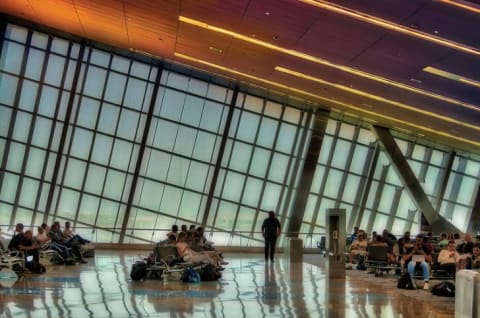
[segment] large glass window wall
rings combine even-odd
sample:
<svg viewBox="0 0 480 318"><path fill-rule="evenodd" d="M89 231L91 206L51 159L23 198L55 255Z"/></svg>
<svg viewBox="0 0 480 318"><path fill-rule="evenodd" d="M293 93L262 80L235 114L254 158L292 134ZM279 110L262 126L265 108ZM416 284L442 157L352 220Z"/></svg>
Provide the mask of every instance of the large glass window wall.
<svg viewBox="0 0 480 318"><path fill-rule="evenodd" d="M203 76L176 66L150 61L126 54L117 54L9 23L2 39L0 67L0 222L3 231L11 231L14 223L21 222L29 226L56 221L73 223L77 232L98 242L154 242L165 238L165 234L173 224L204 225L214 241L221 245L258 246L262 244L260 228L267 211L276 210L285 230L294 212L292 208L308 145L301 141L310 134L312 124L307 107L289 105L286 98L268 98L256 89L253 93L246 87L234 88L235 84ZM388 229L399 236L405 231L419 232L421 215L393 167L366 125L333 115L329 119L299 233L307 246L314 246L325 231L325 213L328 208L346 208L348 232L355 224L370 232ZM460 229L466 230L478 189L480 162L471 157L397 138L398 144L436 210Z"/></svg>

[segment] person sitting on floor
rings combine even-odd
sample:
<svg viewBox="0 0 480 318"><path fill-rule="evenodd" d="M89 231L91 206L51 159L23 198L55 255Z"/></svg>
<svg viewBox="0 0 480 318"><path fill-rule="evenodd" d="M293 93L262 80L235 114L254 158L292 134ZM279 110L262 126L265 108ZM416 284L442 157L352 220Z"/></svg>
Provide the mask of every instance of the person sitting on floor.
<svg viewBox="0 0 480 318"><path fill-rule="evenodd" d="M352 269L354 257L360 255L358 256L365 257L367 254L367 248L368 244L367 240L364 239L364 235L363 234L359 234L356 240L353 241L350 247L349 256L349 264L347 265L347 269Z"/></svg>
<svg viewBox="0 0 480 318"><path fill-rule="evenodd" d="M456 250L456 245L455 241L451 240L448 245L446 249L442 249L439 254L437 260L439 264L439 269L445 270L453 276L454 276L460 259L460 255L459 254Z"/></svg>
<svg viewBox="0 0 480 318"><path fill-rule="evenodd" d="M423 289L428 290L429 288L429 278L430 274L428 262L429 264L431 261L431 253L429 248L424 243L423 236L419 234L416 238L414 245L410 248L407 249L407 252L404 256L404 260L407 264L407 269L411 277L415 277L415 268L420 267L422 271L422 275L424 282Z"/></svg>

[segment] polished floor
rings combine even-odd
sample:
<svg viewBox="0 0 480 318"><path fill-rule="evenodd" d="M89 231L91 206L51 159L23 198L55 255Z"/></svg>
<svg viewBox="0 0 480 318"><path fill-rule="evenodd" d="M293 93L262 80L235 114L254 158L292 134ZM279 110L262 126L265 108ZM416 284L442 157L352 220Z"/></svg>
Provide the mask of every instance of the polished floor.
<svg viewBox="0 0 480 318"><path fill-rule="evenodd" d="M321 255L306 255L304 263L291 264L279 255L275 263L265 264L260 254L227 254L230 264L226 266L221 279L217 282L185 283L170 281L165 284L159 280L148 280L141 282L132 282L129 277L131 265L138 259L137 251L112 251L100 250L88 264L71 266L47 265L47 274L37 275L29 274L15 282L12 287L0 286L0 317L169 317L333 317L453 317L454 307L453 302L444 306L436 306L431 302L415 296L411 297L388 287L374 277L366 278L349 271L346 277L330 278L328 265ZM422 295L430 300L429 291L412 291Z"/></svg>

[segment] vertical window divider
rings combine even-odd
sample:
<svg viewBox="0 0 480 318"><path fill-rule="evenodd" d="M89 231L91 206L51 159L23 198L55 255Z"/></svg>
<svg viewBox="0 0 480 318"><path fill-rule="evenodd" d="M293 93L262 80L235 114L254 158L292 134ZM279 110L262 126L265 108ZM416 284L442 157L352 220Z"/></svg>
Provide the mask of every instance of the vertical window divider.
<svg viewBox="0 0 480 318"><path fill-rule="evenodd" d="M148 116L147 116L141 142L137 160L130 190L128 197L127 205L125 209L125 214L123 218L121 230L120 229L119 243L124 243L126 233L134 199L139 177L140 171L142 165L145 152L146 145L154 112L155 107L160 85L161 79L163 72L163 64L159 64L153 89L148 112Z"/></svg>

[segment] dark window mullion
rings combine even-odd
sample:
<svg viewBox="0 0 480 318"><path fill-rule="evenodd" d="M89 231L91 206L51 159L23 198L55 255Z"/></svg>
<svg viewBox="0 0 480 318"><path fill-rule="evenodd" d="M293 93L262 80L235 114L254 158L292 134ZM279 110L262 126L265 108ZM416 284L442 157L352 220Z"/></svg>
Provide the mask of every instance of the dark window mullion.
<svg viewBox="0 0 480 318"><path fill-rule="evenodd" d="M4 151L4 155L1 168L0 179L0 194L2 189L3 184L4 172L6 168L9 156L10 150L11 145L13 141L13 134L16 120L18 112L19 112L18 107L20 101L23 84L25 80L25 74L28 57L30 50L31 40L33 32L29 31L27 37L24 49L22 60L21 68L19 74L19 79L17 85L17 89L15 95L10 123ZM23 175L20 175L16 193L13 205L12 213L10 217L10 221L9 224L14 224L18 207L17 205L20 197L23 180Z"/></svg>
<svg viewBox="0 0 480 318"><path fill-rule="evenodd" d="M61 165L63 153L69 128L69 123L71 118L73 106L75 99L75 93L77 89L78 81L80 76L82 63L85 48L85 44L86 43L82 42L79 49L79 53L75 70L73 77L72 83L63 126L59 144L58 149L51 185L49 191L46 205L46 209L43 220L44 223L47 223L51 208L52 207L54 194L57 187L57 183L58 175ZM60 198L61 193L61 189L59 187L59 192L56 200L55 207L55 211L53 214L54 218L57 214L57 209ZM58 102L61 103L61 96L59 96ZM64 75L66 72L67 67L64 71Z"/></svg>
<svg viewBox="0 0 480 318"><path fill-rule="evenodd" d="M89 152L86 163L85 172L82 181L81 185L79 199L75 211L75 215L73 221L73 228L76 224L77 223L81 205L84 195L85 188L86 182L88 175L89 169L97 135L101 112L104 104L104 100L108 79L110 75L111 66L113 58L113 55L110 55L109 64L106 77L103 86L101 97L100 99L98 112L96 120ZM73 126L75 130L78 122L78 117L81 107L81 103L84 95L79 95L78 105L75 117L75 121ZM86 80L87 74L85 74L84 81L82 84L82 93ZM90 49L88 60L90 60L91 51ZM97 208L97 215L100 203L100 199ZM72 135L72 142L73 140L73 133Z"/></svg>
<svg viewBox="0 0 480 318"><path fill-rule="evenodd" d="M383 194L383 190L385 186L388 173L389 168L390 170L390 166L389 164L387 165L383 165L381 172L380 178L378 181L378 185L375 194L374 200L372 204L371 211L371 213L369 217L366 229L367 233L371 232L375 222L375 218L378 211L378 208Z"/></svg>

